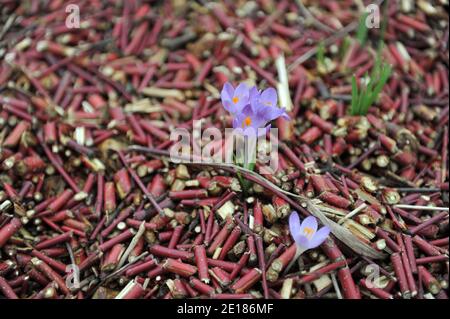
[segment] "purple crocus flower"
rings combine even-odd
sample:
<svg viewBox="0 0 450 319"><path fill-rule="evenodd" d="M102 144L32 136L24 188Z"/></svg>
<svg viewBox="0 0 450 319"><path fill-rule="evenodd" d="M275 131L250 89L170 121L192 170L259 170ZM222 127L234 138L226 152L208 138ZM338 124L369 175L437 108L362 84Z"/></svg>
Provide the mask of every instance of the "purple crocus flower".
<svg viewBox="0 0 450 319"><path fill-rule="evenodd" d="M269 88L261 92L256 87L248 88L245 83L239 84L235 89L228 81L224 86L221 93L221 99L225 109L233 115L233 128L242 132L244 136L254 137L264 135L272 126L266 124L279 117L290 118L284 109L277 107L277 91L273 88ZM257 130L263 128L265 130Z"/></svg>
<svg viewBox="0 0 450 319"><path fill-rule="evenodd" d="M259 135L257 136L264 135L269 130L271 126L270 124L266 126L267 121L262 114L254 112L253 108L248 104L241 113L237 114L233 121L233 128L240 131L241 129L244 136L254 136ZM265 126L265 130L258 130L258 128L264 128Z"/></svg>
<svg viewBox="0 0 450 319"><path fill-rule="evenodd" d="M265 90L260 94L252 94L250 100L250 104L253 111L256 114L262 119L267 122L271 121L277 118L282 117L289 119L289 117L284 108L277 107L277 94L274 88L269 88Z"/></svg>
<svg viewBox="0 0 450 319"><path fill-rule="evenodd" d="M329 235L330 231L329 227L325 226L317 230L318 226L317 220L314 216L309 216L302 221L304 222L301 223L297 212L293 211L289 218L289 227L291 235L296 243L297 247L296 255L288 266L285 271L287 272L300 255L306 250L315 248L322 244L326 239Z"/></svg>
<svg viewBox="0 0 450 319"><path fill-rule="evenodd" d="M258 102L264 106L275 107L277 107L277 93L275 89L273 88L269 88L257 95Z"/></svg>
<svg viewBox="0 0 450 319"><path fill-rule="evenodd" d="M284 117L290 119L284 109L277 107L277 95L275 89L271 88L266 89L262 93L258 91L256 87L252 87L249 91L249 103L239 112L234 114L235 116L233 120L233 129L242 130L244 136L249 136L264 135L269 130L271 126L266 124L269 122L279 117ZM265 130L258 130L260 128L265 128Z"/></svg>
<svg viewBox="0 0 450 319"><path fill-rule="evenodd" d="M312 249L317 247L325 241L328 236L330 232L329 227L325 226L317 230L318 226L317 219L312 216L308 216L301 224L298 215L295 211L290 214L289 220L289 227L291 235L295 241L298 247L304 251L308 249Z"/></svg>
<svg viewBox="0 0 450 319"><path fill-rule="evenodd" d="M235 89L229 82L225 83L221 93L221 97L222 103L225 109L229 112L235 115L239 113L243 110L245 106L249 104L250 92L249 87L244 83L240 83Z"/></svg>

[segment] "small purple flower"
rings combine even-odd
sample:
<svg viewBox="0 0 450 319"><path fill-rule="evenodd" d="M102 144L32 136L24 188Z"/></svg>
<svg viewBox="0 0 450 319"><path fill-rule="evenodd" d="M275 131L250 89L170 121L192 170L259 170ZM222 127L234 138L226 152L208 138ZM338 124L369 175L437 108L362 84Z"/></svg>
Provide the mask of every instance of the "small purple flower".
<svg viewBox="0 0 450 319"><path fill-rule="evenodd" d="M277 91L273 88L269 88L260 93L255 86L249 89L246 84L242 83L234 89L232 85L227 82L224 86L221 93L221 97L224 108L234 116L233 123L233 128L242 131L243 136L258 136L263 135L271 128L267 123L279 117L290 118L284 109L277 107ZM264 130L258 130L260 128L264 128Z"/></svg>
<svg viewBox="0 0 450 319"><path fill-rule="evenodd" d="M242 130L243 136L254 136L259 135L257 136L264 135L270 128L270 124L266 126L267 121L262 114L254 112L252 107L248 104L241 113L237 114L233 121L233 128L238 130ZM258 130L258 128L264 128L265 126L265 130Z"/></svg>
<svg viewBox="0 0 450 319"><path fill-rule="evenodd" d="M284 109L276 106L276 101L277 97L275 92L275 96L274 100L264 102L267 104L263 104L261 98L256 98L250 100L252 111L258 115L262 119L267 122L271 121L280 117L283 117L289 120L290 119L288 115ZM268 104L275 102L275 107ZM267 90L260 95L262 96Z"/></svg>
<svg viewBox="0 0 450 319"><path fill-rule="evenodd" d="M239 84L235 90L229 82L225 83L221 93L221 98L223 106L226 110L234 115L239 113L243 110L245 106L249 104L250 92L248 86L244 83Z"/></svg>
<svg viewBox="0 0 450 319"><path fill-rule="evenodd" d="M264 106L273 107L277 107L277 93L275 89L273 88L269 88L265 90L259 95L259 103L263 105Z"/></svg>
<svg viewBox="0 0 450 319"><path fill-rule="evenodd" d="M303 252L308 249L312 249L317 247L325 241L328 236L330 232L329 227L325 226L317 230L318 225L316 217L310 216L304 219L301 224L298 214L294 210L291 214L289 218L289 227L291 235L295 241L297 247L297 251Z"/></svg>

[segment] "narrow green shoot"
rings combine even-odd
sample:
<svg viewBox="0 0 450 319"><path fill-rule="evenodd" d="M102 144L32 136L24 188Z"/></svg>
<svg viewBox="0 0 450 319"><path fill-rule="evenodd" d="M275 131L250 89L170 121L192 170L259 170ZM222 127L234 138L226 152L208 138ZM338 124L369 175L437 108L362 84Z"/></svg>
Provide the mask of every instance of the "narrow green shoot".
<svg viewBox="0 0 450 319"><path fill-rule="evenodd" d="M347 36L348 37L344 37L341 45L340 46L338 56L342 59L345 55L350 46L351 42L350 38Z"/></svg>
<svg viewBox="0 0 450 319"><path fill-rule="evenodd" d="M361 88L358 88L356 76L352 76L352 98L350 111L351 115L366 115L370 106L377 101L380 93L390 77L392 70L391 65L383 64L381 56L384 45L384 38L388 22L387 15L387 1L385 1L383 5L383 18L377 48L377 54L374 67L370 76L365 77L369 79L366 83L361 83ZM360 18L356 36L362 47L367 41L368 30L365 22L368 16L368 12L365 12Z"/></svg>
<svg viewBox="0 0 450 319"><path fill-rule="evenodd" d="M366 24L366 20L368 16L368 12L364 12L361 16L359 22L359 24L357 30L356 37L362 47L364 45L367 39L368 31L367 25Z"/></svg>
<svg viewBox="0 0 450 319"><path fill-rule="evenodd" d="M318 64L324 66L325 64L325 45L323 41L322 41L318 44L317 53L317 58Z"/></svg>
<svg viewBox="0 0 450 319"><path fill-rule="evenodd" d="M358 89L356 77L354 75L352 78L352 94L351 107L350 111L351 115L366 115L371 105L376 102L384 86L387 82L391 74L392 70L391 65L386 64L382 64L376 63L376 66L373 71L369 79L367 84L362 84L360 89Z"/></svg>

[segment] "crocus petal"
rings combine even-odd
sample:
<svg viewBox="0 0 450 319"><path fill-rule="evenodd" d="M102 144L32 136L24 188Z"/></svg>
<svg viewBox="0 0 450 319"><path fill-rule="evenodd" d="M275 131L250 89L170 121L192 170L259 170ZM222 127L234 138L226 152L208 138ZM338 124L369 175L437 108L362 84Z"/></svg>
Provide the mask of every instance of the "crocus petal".
<svg viewBox="0 0 450 319"><path fill-rule="evenodd" d="M232 124L234 129L241 129L242 131L241 126L241 125L239 121L239 117L234 117L233 120Z"/></svg>
<svg viewBox="0 0 450 319"><path fill-rule="evenodd" d="M232 100L222 100L222 103L225 109L226 110L231 113L234 114L238 113L237 112L237 109L235 105L230 101Z"/></svg>
<svg viewBox="0 0 450 319"><path fill-rule="evenodd" d="M284 112L279 116L285 118L286 120L290 120L290 117L286 111L286 110L285 108L281 108L281 110Z"/></svg>
<svg viewBox="0 0 450 319"><path fill-rule="evenodd" d="M329 235L330 233L330 228L326 226L320 228L314 235L312 239L309 241L308 246L309 249L312 249L317 247L323 243Z"/></svg>
<svg viewBox="0 0 450 319"><path fill-rule="evenodd" d="M260 93L256 87L257 86L253 86L250 90L249 95L250 100L258 99L260 97Z"/></svg>
<svg viewBox="0 0 450 319"><path fill-rule="evenodd" d="M296 245L300 247L303 251L309 248L309 242L308 238L302 235L298 234L294 238Z"/></svg>
<svg viewBox="0 0 450 319"><path fill-rule="evenodd" d="M251 121L246 122L244 126L244 128L250 126L256 129L264 126L266 122L263 117L262 117L258 114L254 112L251 106L252 105L247 104L239 113L237 116L241 122L242 124L248 117Z"/></svg>
<svg viewBox="0 0 450 319"><path fill-rule="evenodd" d="M235 91L232 85L228 82L226 82L223 87L222 91L221 92L222 102L225 98L225 100L231 100L234 94L234 90Z"/></svg>
<svg viewBox="0 0 450 319"><path fill-rule="evenodd" d="M233 121L233 127L241 129L242 130L235 132L242 135L251 137L255 137L258 132L258 128L262 125L260 121L255 115L252 111L250 106L248 104L242 111L237 114Z"/></svg>
<svg viewBox="0 0 450 319"><path fill-rule="evenodd" d="M276 107L277 105L277 93L275 89L273 88L268 88L262 92L259 100L261 101L259 102L265 106L269 106Z"/></svg>
<svg viewBox="0 0 450 319"><path fill-rule="evenodd" d="M266 106L267 107L262 106L264 107L259 107L258 110L259 114L267 121L271 121L279 117L283 117L287 119L289 119L289 117L283 108L274 107Z"/></svg>
<svg viewBox="0 0 450 319"><path fill-rule="evenodd" d="M239 115L240 116L245 116L243 117L249 116L253 117L255 113L252 108L250 104L248 104L244 106L241 111Z"/></svg>
<svg viewBox="0 0 450 319"><path fill-rule="evenodd" d="M250 91L248 87L245 83L240 83L236 88L234 92L234 96L236 96L240 98L246 98L248 101L249 95L249 91Z"/></svg>
<svg viewBox="0 0 450 319"><path fill-rule="evenodd" d="M260 93L255 86L250 89L249 98L249 102L252 108L254 113L258 112L257 111L257 107L259 102L260 94Z"/></svg>
<svg viewBox="0 0 450 319"><path fill-rule="evenodd" d="M312 234L307 238L312 239L317 230L317 222L316 218L312 216L307 216L309 217L305 218L301 224L300 229L300 234L305 235L307 235ZM308 231L305 233L305 229L308 228L309 230L309 234Z"/></svg>
<svg viewBox="0 0 450 319"><path fill-rule="evenodd" d="M295 211L294 211L290 214L289 219L289 228L291 236L293 236L300 233L300 220L297 212Z"/></svg>
<svg viewBox="0 0 450 319"><path fill-rule="evenodd" d="M261 107L261 103L260 105L259 98L257 97L253 98L250 98L249 102L251 106L253 114L254 113L258 113L258 112Z"/></svg>
<svg viewBox="0 0 450 319"><path fill-rule="evenodd" d="M233 127L236 128L241 128L242 130L242 123L247 115L246 115L242 113L237 113L233 120Z"/></svg>
<svg viewBox="0 0 450 319"><path fill-rule="evenodd" d="M236 114L242 112L242 109L246 106L246 102L239 102L235 104L235 110L236 110L234 114Z"/></svg>
<svg viewBox="0 0 450 319"><path fill-rule="evenodd" d="M236 89L235 89L233 98L237 98L237 101L232 101L235 105L237 112L240 112L248 103L249 105L249 90L248 86L244 83L240 83Z"/></svg>
<svg viewBox="0 0 450 319"><path fill-rule="evenodd" d="M258 114L256 114L252 116L253 122L252 121L252 126L256 128L263 128L267 122L263 117Z"/></svg>

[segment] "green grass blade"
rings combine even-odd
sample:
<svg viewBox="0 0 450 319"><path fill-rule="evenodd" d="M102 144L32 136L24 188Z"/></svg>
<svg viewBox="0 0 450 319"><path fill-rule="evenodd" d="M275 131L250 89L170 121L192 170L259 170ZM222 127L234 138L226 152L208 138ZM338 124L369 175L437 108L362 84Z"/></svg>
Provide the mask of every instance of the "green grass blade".
<svg viewBox="0 0 450 319"><path fill-rule="evenodd" d="M358 26L357 31L356 37L362 47L364 45L367 39L368 31L368 29L366 25L366 20L368 16L368 12L364 12L360 18Z"/></svg>
<svg viewBox="0 0 450 319"><path fill-rule="evenodd" d="M318 46L317 53L318 64L325 65L325 45L323 41L321 41Z"/></svg>
<svg viewBox="0 0 450 319"><path fill-rule="evenodd" d="M351 110L351 115L357 115L357 111L358 93L358 89L355 75L353 75L352 80L352 92L351 107L350 112Z"/></svg>
<svg viewBox="0 0 450 319"><path fill-rule="evenodd" d="M358 109L357 114L360 115L364 115L367 113L364 113L365 103L367 103L366 98L367 100L367 88L364 84L362 88L361 87L360 95L358 101Z"/></svg>
<svg viewBox="0 0 450 319"><path fill-rule="evenodd" d="M392 68L390 65L383 65L381 70L380 73L380 77L376 85L373 90L373 91L370 95L370 104L374 103L376 101L384 86L388 80L391 74Z"/></svg>
<svg viewBox="0 0 450 319"><path fill-rule="evenodd" d="M344 37L341 45L340 46L338 55L341 60L345 55L350 47L351 41L349 37L347 36L348 37Z"/></svg>

